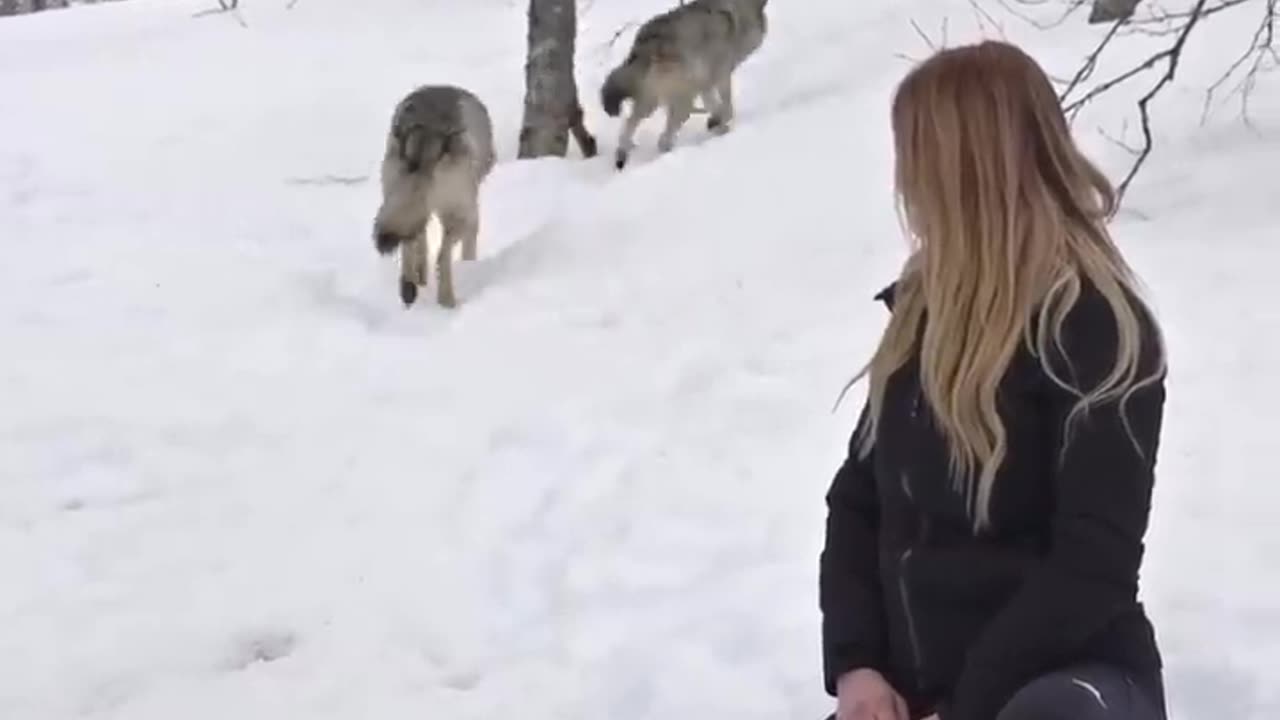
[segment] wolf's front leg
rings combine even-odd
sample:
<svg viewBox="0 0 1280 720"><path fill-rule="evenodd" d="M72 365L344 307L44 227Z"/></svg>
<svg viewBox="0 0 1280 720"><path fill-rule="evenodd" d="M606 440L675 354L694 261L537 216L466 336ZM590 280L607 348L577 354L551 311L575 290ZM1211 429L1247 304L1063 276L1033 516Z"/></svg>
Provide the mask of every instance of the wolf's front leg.
<svg viewBox="0 0 1280 720"><path fill-rule="evenodd" d="M427 285L428 265L426 234L425 227L423 231L401 245L401 263L400 296L406 307L412 305L416 299L419 286Z"/></svg>
<svg viewBox="0 0 1280 720"><path fill-rule="evenodd" d="M624 122L619 138L618 144L615 154L615 167L619 170L624 168L628 160L630 152L634 149L634 137L640 123L652 115L657 110L657 104L651 98L635 98L632 104L631 113Z"/></svg>

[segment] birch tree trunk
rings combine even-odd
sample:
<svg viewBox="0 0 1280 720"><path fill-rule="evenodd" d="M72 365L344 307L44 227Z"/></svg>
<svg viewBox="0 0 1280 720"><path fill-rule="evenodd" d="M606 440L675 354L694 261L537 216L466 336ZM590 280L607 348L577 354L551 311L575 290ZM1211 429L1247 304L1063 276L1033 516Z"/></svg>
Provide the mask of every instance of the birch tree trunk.
<svg viewBox="0 0 1280 720"><path fill-rule="evenodd" d="M518 157L566 156L568 149L568 137L572 135L584 156L591 157L597 153L596 139L586 130L574 74L574 60L576 36L576 0L529 0L526 75L526 91L523 121L520 133Z"/></svg>

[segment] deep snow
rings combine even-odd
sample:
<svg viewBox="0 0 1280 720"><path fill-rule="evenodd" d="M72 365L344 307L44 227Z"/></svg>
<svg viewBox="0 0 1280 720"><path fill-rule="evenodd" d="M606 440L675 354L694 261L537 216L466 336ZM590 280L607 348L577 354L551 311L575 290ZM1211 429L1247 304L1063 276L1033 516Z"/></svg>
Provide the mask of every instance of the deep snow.
<svg viewBox="0 0 1280 720"><path fill-rule="evenodd" d="M245 2L245 29L226 15L191 19L207 2L136 0L0 20L0 693L0 719L380 718L818 718L829 708L819 683L816 576L823 493L842 452L862 388L833 415L834 395L870 350L885 314L870 296L892 277L903 250L889 198L888 92L923 46L909 19L932 33L946 16L951 43L978 37L974 13L960 0L773 2L771 36L737 78L739 121L728 137L709 139L695 117L672 155L656 157L657 121L644 127L633 166L618 176L608 164L618 124L600 113L595 89L631 39L613 33L666 5L665 0L599 0L584 4L578 55L582 95L605 152L596 160L513 161L522 92L524 12L518 0L321 0ZM1151 288L1171 343L1170 397L1143 591L1166 653L1175 719L1268 720L1280 712L1280 578L1271 450L1280 398L1274 267L1280 260L1280 79L1259 86L1251 131L1228 105L1199 126L1202 93L1254 29L1247 10L1210 26L1158 110L1159 146L1115 230ZM429 80L466 84L491 106L503 161L485 188L479 262L459 265L460 310L399 307L393 263L375 256L369 236L382 134L393 102L409 87ZM1047 36L1007 19L1004 29L1064 75L1101 31L1080 26ZM1094 130L1118 129L1130 98L1119 96L1094 106L1078 125L1085 145L1116 173L1129 158Z"/></svg>

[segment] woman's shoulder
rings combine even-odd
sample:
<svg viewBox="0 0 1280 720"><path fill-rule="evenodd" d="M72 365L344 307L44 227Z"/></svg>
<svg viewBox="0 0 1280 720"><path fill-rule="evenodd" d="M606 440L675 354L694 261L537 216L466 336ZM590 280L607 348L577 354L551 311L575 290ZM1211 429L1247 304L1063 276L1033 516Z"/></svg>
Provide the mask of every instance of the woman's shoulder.
<svg viewBox="0 0 1280 720"><path fill-rule="evenodd" d="M1104 376L1115 363L1122 344L1138 354L1140 374L1153 371L1163 364L1164 348L1159 326L1152 309L1136 290L1120 282L1119 289L1123 296L1123 305L1117 309L1110 297L1093 281L1082 275L1079 281L1079 291L1074 298L1060 297L1055 301L1070 305L1046 308L1045 318L1062 317L1056 335L1050 337L1047 349L1052 356L1051 361L1063 361L1077 372L1087 376Z"/></svg>
<svg viewBox="0 0 1280 720"><path fill-rule="evenodd" d="M1079 291L1067 307L1050 307L1048 310L1050 317L1061 312L1063 334L1094 344L1113 344L1118 341L1121 322L1111 298L1093 280L1081 274L1078 283ZM1145 299L1133 288L1118 281L1116 285L1124 304L1132 314L1139 337L1145 341L1154 339L1159 333L1158 324L1151 308ZM1067 297L1059 297L1057 302L1069 301Z"/></svg>

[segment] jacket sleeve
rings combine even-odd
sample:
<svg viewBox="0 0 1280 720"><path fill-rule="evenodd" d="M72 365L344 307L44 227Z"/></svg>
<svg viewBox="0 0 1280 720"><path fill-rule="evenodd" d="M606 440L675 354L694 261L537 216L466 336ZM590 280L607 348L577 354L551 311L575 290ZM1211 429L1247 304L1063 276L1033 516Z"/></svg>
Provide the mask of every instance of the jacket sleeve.
<svg viewBox="0 0 1280 720"><path fill-rule="evenodd" d="M827 512L825 542L820 558L820 596L825 687L828 694L835 696L837 679L851 670L862 668L882 669L886 644L878 564L879 506L871 456L859 459L856 445L859 432L855 429L845 460L837 472L826 496ZM867 420L868 409L864 406L858 423L859 429Z"/></svg>
<svg viewBox="0 0 1280 720"><path fill-rule="evenodd" d="M1063 422L1078 398L1044 377L1043 404L1058 432L1053 481L1054 505L1048 554L1002 611L989 624L971 648L951 698L939 713L944 720L992 720L1024 683L1070 659L1097 633L1136 602L1138 578L1148 520L1165 394L1163 378L1134 392L1122 406L1128 425L1122 420L1120 399L1093 406L1075 422L1064 450L1061 446ZM1064 320L1062 349L1069 360L1070 370L1054 370L1080 388L1096 388L1114 364L1117 343L1114 318L1105 300L1095 292L1083 295ZM1156 366L1153 328L1141 313L1144 328L1138 378L1145 378Z"/></svg>

